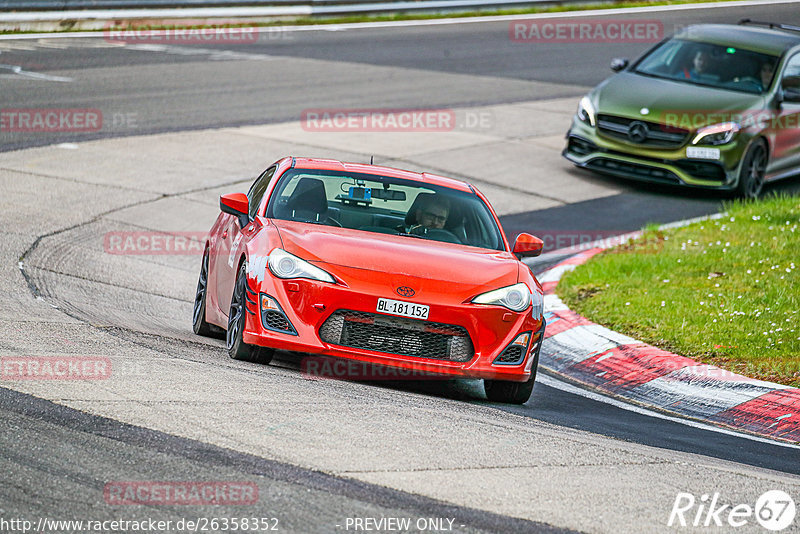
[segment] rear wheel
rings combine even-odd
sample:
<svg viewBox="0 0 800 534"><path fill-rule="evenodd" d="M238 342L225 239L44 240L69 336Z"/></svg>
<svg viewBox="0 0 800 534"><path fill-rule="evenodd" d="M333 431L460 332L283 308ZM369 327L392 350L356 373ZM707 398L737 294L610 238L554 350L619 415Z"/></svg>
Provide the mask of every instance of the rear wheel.
<svg viewBox="0 0 800 534"><path fill-rule="evenodd" d="M257 363L266 364L272 360L274 350L269 348L246 344L243 340L243 334L247 312L245 303L246 295L246 264L242 264L239 270L235 284L230 306L226 339L229 355L232 359Z"/></svg>
<svg viewBox="0 0 800 534"><path fill-rule="evenodd" d="M752 199L758 198L762 191L764 183L764 178L767 160L767 148L762 140L756 140L748 149L745 156L740 173L737 191L738 195L745 198Z"/></svg>
<svg viewBox="0 0 800 534"><path fill-rule="evenodd" d="M531 369L531 376L526 382L516 382L484 379L484 389L488 399L493 402L497 402L522 405L529 400L534 386L538 366L539 354L537 350Z"/></svg>

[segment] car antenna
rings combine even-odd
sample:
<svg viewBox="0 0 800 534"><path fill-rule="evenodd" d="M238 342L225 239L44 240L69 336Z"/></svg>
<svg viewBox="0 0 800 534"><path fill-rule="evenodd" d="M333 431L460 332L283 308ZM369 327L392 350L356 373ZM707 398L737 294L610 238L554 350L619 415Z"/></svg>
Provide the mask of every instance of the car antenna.
<svg viewBox="0 0 800 534"><path fill-rule="evenodd" d="M370 165L372 165L374 160L374 155L371 155L370 160Z"/></svg>

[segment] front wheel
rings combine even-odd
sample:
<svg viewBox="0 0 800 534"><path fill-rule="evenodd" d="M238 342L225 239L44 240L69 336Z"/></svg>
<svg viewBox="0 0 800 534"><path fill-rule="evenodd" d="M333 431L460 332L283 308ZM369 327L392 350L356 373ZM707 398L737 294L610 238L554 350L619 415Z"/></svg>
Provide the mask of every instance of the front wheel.
<svg viewBox="0 0 800 534"><path fill-rule="evenodd" d="M525 382L515 382L498 380L484 379L484 389L488 399L493 402L523 405L530 399L535 382L539 358L539 354L537 350L531 369L531 377Z"/></svg>
<svg viewBox="0 0 800 534"><path fill-rule="evenodd" d="M767 149L763 141L757 139L748 149L745 155L739 177L739 182L737 188L737 192L739 196L749 199L753 199L758 198L762 191L764 183L764 178L767 161Z"/></svg>
<svg viewBox="0 0 800 534"><path fill-rule="evenodd" d="M247 310L245 302L247 289L246 272L246 264L242 264L239 270L234 287L229 313L226 340L229 355L232 359L256 363L267 364L272 360L274 350L269 348L246 344L243 340L243 334Z"/></svg>
<svg viewBox="0 0 800 534"><path fill-rule="evenodd" d="M208 285L208 275L209 253L208 249L206 249L202 259L201 268L196 291L196 295L193 310L193 330L195 334L209 337L214 336L215 333L211 326L206 320L206 297Z"/></svg>

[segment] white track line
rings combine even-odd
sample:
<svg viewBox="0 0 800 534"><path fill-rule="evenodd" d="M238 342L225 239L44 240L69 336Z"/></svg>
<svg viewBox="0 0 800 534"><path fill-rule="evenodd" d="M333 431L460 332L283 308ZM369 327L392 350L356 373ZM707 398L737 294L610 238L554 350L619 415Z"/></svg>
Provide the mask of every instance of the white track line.
<svg viewBox="0 0 800 534"><path fill-rule="evenodd" d="M0 64L0 70L9 70L14 75L25 77L27 78L40 79L48 81L61 82L67 83L73 81L73 78L51 75L24 70L21 66L13 65Z"/></svg>
<svg viewBox="0 0 800 534"><path fill-rule="evenodd" d="M800 0L747 0L739 1L672 5L629 8L607 9L565 12L475 17L450 18L427 20L392 21L298 26L271 26L255 28L259 33L315 31L336 31L383 28L467 24L521 20L559 18L578 18L630 14L668 12L673 11L738 7L758 7L787 4L798 4ZM104 37L105 31L85 31L81 32L19 34L0 35L0 40L25 39L47 39L70 38ZM229 13L224 17L246 16L246 10L237 8L241 12L236 15ZM145 12L140 12L142 17L146 16ZM0 22L3 22L1 15Z"/></svg>
<svg viewBox="0 0 800 534"><path fill-rule="evenodd" d="M800 445L779 441L739 432L689 419L671 416L622 401L576 386L547 374L540 374L537 378L537 382L562 391L607 404L642 415L658 418L699 429L728 435L757 442L800 450Z"/></svg>

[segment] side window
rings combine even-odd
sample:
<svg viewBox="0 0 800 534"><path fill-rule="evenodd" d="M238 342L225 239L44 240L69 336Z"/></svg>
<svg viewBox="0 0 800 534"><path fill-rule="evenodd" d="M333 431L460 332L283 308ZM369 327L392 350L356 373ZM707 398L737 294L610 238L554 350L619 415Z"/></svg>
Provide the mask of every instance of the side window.
<svg viewBox="0 0 800 534"><path fill-rule="evenodd" d="M276 167L270 167L258 178L255 181L247 194L249 206L249 214L251 221L255 216L257 211L266 190L276 170Z"/></svg>
<svg viewBox="0 0 800 534"><path fill-rule="evenodd" d="M792 76L800 76L800 53L796 54L788 61L784 70L783 77Z"/></svg>

